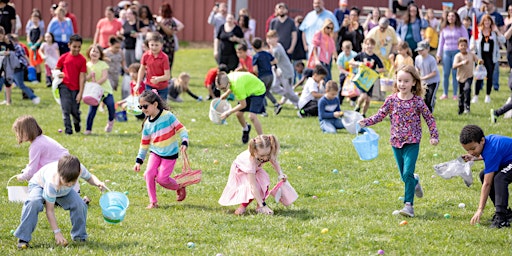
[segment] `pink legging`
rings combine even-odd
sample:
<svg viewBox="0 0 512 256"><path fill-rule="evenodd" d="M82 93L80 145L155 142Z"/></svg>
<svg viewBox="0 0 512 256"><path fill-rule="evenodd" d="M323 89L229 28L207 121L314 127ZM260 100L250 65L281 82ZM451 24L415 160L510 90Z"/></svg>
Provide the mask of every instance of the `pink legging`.
<svg viewBox="0 0 512 256"><path fill-rule="evenodd" d="M145 176L148 194L151 203L157 203L156 190L156 183L160 184L161 186L170 190L176 190L180 187L175 180L170 177L174 169L176 159L165 159L153 153L151 153L149 157L146 171L144 175Z"/></svg>

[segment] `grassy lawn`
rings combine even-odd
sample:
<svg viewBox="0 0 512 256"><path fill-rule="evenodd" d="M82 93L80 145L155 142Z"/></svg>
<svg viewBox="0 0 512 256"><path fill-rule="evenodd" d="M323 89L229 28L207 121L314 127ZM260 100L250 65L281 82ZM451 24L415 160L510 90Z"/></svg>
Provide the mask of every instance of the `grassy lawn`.
<svg viewBox="0 0 512 256"><path fill-rule="evenodd" d="M432 165L451 160L464 153L458 141L459 132L465 124L479 124L486 134L494 133L512 136L510 119L499 119L497 124L489 124L489 109L500 107L510 95L507 85L508 75L503 67L501 74L501 90L492 92L491 104L484 104L482 96L479 103L472 105L470 115L457 116L457 101L450 100L438 101L434 112L440 134L440 144L435 147L428 143L429 134L425 124L416 173L420 174L425 193L424 198L415 200L416 218L407 219L409 225L399 226L404 217L392 216L392 212L403 207L399 199L403 194L404 186L400 179L389 143L389 122L385 121L371 128L381 135L378 158L371 161L360 161L351 143L354 136L342 130L335 135L322 134L316 118L299 119L292 105L286 105L279 116L261 117L264 133L274 133L281 142L280 164L301 197L289 208L268 200L275 216L256 215L253 203L245 216L234 216L233 212L238 206L222 207L217 202L227 181L230 166L235 157L247 147L241 143L241 129L234 116L229 118L227 125L214 125L208 118L209 102L197 102L186 95L182 104L171 103L172 110L189 131L190 141L189 155L193 169L203 169L203 182L187 188L187 199L180 203L175 200L176 192L157 187L160 209L145 210L148 200L143 173L135 173L132 169L139 144L141 122L130 116L128 122L116 122L112 134L103 133L108 114L99 112L96 117L92 135L75 134L69 137L57 131L63 128L60 108L51 97L50 89L41 84L31 85L41 98L41 105L33 105L30 101L22 100L20 90L14 89L12 106L0 106L0 141L1 181L6 185L8 178L20 172L28 162L28 144L17 145L11 126L16 117L29 113L36 118L46 134L62 144L102 180L110 180L108 186L114 190L129 193L130 205L124 222L116 225L104 223L99 205L100 191L82 182L83 195L91 197L87 224L89 239L85 244L72 243L66 248L55 246L54 238L44 213L39 214L39 222L31 242L32 249L22 252L31 255L273 255L376 255L380 248L388 255L501 255L510 254L511 233L509 228L495 230L487 228L494 209L489 199L481 226L471 226L469 221L477 207L481 184L477 176L484 163L476 163L473 167L474 184L468 189L460 178L445 180L435 175ZM186 70L192 75L191 91L205 97L207 92L202 83L207 70L215 65L211 49L189 49L182 47L176 55L173 75ZM19 224L21 204L8 202L6 188L0 191L0 249L6 256L16 253L16 238L10 234ZM71 227L68 212L57 208L56 213L59 225L68 241ZM82 103L82 127L84 127L88 108ZM265 165L273 183L277 177L270 165ZM371 104L369 114L376 113L380 103ZM187 242L195 242L195 248L187 248ZM180 161L175 169L179 172L182 165ZM341 109L351 109L346 102ZM458 208L459 203L465 203L466 208ZM116 100L120 100L120 92L115 93ZM320 233L323 228L328 228L328 233ZM443 217L447 212L452 218ZM340 170L336 175L332 169Z"/></svg>

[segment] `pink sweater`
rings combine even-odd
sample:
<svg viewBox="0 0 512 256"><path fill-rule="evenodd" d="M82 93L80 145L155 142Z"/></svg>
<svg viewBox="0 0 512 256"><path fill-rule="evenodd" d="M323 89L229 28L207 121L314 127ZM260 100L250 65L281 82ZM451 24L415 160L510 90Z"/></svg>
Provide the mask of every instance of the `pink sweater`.
<svg viewBox="0 0 512 256"><path fill-rule="evenodd" d="M53 139L45 135L40 135L33 140L29 148L29 162L27 166L21 171L23 172L21 178L24 180L30 180L34 175L34 174L40 170L40 168L49 163L57 161L64 155L69 155L69 151Z"/></svg>

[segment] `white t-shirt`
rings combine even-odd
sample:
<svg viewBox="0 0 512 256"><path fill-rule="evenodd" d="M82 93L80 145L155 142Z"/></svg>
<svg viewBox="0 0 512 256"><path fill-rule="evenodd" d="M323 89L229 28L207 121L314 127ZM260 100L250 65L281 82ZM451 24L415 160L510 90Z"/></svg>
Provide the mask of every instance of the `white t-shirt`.
<svg viewBox="0 0 512 256"><path fill-rule="evenodd" d="M311 77L310 76L306 82L303 88L298 104L299 109L302 109L306 104L312 100L315 100L315 98L312 94L312 92L322 93L323 94L324 93L324 89L320 87L318 83Z"/></svg>

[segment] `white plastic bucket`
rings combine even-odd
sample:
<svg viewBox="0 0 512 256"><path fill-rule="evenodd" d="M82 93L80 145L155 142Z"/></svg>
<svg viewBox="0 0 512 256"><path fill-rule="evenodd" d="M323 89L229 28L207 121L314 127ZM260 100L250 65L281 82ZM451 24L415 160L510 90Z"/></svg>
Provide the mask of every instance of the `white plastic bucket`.
<svg viewBox="0 0 512 256"><path fill-rule="evenodd" d="M60 99L60 95L58 86L62 83L63 80L64 79L59 77L62 72L59 70L56 69L52 70L52 77L53 81L52 82L52 94L56 102L60 105L61 103Z"/></svg>
<svg viewBox="0 0 512 256"><path fill-rule="evenodd" d="M91 106L97 106L100 102L104 92L103 88L98 84L93 82L86 82L84 87L83 96L82 98L84 103Z"/></svg>
<svg viewBox="0 0 512 256"><path fill-rule="evenodd" d="M393 86L394 80L389 78L381 78L380 81L380 87L381 91L390 92L393 90Z"/></svg>
<svg viewBox="0 0 512 256"><path fill-rule="evenodd" d="M222 100L219 98L215 98L217 99L212 100L210 106L209 117L212 122L216 124L226 124L226 121L222 119L221 118L222 113L231 109L231 106L227 100Z"/></svg>
<svg viewBox="0 0 512 256"><path fill-rule="evenodd" d="M14 202L21 203L25 202L28 198L28 186L9 186L10 181L15 178L16 178L17 175L15 175L9 179L7 183L8 197L9 201Z"/></svg>

